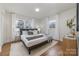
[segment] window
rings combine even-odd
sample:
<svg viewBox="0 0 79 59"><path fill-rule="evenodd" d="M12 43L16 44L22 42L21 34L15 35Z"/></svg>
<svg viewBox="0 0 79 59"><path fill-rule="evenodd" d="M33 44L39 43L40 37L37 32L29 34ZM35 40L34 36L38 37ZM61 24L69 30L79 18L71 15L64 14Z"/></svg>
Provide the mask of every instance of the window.
<svg viewBox="0 0 79 59"><path fill-rule="evenodd" d="M56 26L56 20L53 20L49 21L49 28L55 28Z"/></svg>

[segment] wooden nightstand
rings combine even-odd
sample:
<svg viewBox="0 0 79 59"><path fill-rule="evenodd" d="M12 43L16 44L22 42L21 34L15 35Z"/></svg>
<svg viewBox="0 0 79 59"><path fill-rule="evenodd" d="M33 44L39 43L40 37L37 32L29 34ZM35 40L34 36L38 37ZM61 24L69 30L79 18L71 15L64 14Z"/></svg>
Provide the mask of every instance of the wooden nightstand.
<svg viewBox="0 0 79 59"><path fill-rule="evenodd" d="M69 56L73 55L76 55L76 42L77 44L76 39L77 38L65 37L63 39L63 44L62 48L63 46L63 51L64 55L71 55Z"/></svg>

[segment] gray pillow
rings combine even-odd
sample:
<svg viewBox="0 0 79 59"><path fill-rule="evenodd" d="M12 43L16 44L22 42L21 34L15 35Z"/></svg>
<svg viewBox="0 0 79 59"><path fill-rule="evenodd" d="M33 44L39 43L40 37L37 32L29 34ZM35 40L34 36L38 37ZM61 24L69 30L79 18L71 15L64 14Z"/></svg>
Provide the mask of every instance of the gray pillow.
<svg viewBox="0 0 79 59"><path fill-rule="evenodd" d="M33 35L33 32L32 31L28 31L28 35Z"/></svg>

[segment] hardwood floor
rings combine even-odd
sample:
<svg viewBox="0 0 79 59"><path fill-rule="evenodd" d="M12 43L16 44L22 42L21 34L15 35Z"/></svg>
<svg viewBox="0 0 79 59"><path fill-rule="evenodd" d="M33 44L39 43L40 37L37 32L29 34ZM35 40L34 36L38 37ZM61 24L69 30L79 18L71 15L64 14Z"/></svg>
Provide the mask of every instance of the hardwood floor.
<svg viewBox="0 0 79 59"><path fill-rule="evenodd" d="M64 49L65 47L66 46L62 44L65 42L58 42L56 45L43 54L40 56L77 56L76 49L77 48L73 49L68 49L64 51L63 47ZM73 44L70 46L73 47Z"/></svg>
<svg viewBox="0 0 79 59"><path fill-rule="evenodd" d="M65 51L66 54L63 54L64 50L63 52L63 47L65 47L61 44L64 44L62 42L58 42L57 44L47 51L40 56L62 56L66 55L64 56L69 55L69 54L70 53ZM9 56L10 52L11 44L13 43L8 43L4 45L3 44L2 51L0 54L2 56ZM77 55L75 53L77 52L73 52L71 56L73 56L74 54ZM16 43L18 42L13 42Z"/></svg>
<svg viewBox="0 0 79 59"><path fill-rule="evenodd" d="M6 43L8 44L4 44L2 48L2 52L0 54L2 56L9 56L10 51L11 43Z"/></svg>
<svg viewBox="0 0 79 59"><path fill-rule="evenodd" d="M57 44L47 51L43 54L40 56L63 56L62 43L63 42L58 42Z"/></svg>
<svg viewBox="0 0 79 59"><path fill-rule="evenodd" d="M14 43L20 42L20 40L16 40L18 41L14 41L4 44L2 48L2 53L1 51L0 56L9 56L10 52L11 44Z"/></svg>

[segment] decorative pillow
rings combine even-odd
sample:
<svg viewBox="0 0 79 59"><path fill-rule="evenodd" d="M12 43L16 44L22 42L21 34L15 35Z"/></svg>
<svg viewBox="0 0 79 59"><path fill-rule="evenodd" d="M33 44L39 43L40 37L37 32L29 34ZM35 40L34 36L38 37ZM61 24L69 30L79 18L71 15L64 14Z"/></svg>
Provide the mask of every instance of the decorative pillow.
<svg viewBox="0 0 79 59"><path fill-rule="evenodd" d="M33 35L33 32L32 31L28 31L28 35Z"/></svg>

